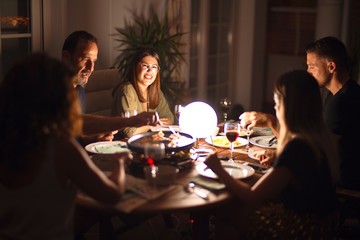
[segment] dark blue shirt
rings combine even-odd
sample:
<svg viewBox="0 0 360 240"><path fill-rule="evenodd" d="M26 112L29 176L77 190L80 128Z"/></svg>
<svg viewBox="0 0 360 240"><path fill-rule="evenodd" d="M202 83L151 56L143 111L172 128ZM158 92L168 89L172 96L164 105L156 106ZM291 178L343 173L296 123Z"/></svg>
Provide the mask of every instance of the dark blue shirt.
<svg viewBox="0 0 360 240"><path fill-rule="evenodd" d="M86 104L87 100L86 99L85 88L79 85L76 88L80 102L81 106L81 110L83 114L86 113Z"/></svg>

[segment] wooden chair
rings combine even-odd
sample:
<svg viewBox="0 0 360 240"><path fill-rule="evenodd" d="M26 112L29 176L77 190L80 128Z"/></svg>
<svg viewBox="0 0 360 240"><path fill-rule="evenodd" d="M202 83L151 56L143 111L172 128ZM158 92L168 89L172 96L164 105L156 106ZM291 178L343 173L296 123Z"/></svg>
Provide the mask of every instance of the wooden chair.
<svg viewBox="0 0 360 240"><path fill-rule="evenodd" d="M86 113L108 116L112 115L111 114L112 102L113 102L112 93L113 89L118 85L120 81L120 77L118 69L107 69L103 70L97 70L93 72L85 88L87 100Z"/></svg>

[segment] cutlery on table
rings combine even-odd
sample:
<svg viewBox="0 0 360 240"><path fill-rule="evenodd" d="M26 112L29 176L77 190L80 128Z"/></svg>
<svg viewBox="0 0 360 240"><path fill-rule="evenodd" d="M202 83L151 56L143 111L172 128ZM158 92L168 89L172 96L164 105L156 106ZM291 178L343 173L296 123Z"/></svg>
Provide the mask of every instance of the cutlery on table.
<svg viewBox="0 0 360 240"><path fill-rule="evenodd" d="M268 142L269 146L271 146L275 144L276 142L277 144L277 140L276 136L272 137Z"/></svg>
<svg viewBox="0 0 360 240"><path fill-rule="evenodd" d="M189 193L194 193L199 197L205 200L209 200L208 194L209 193L204 191L207 191L203 189L195 186L196 185L192 182L191 182L186 186L184 187L185 191Z"/></svg>

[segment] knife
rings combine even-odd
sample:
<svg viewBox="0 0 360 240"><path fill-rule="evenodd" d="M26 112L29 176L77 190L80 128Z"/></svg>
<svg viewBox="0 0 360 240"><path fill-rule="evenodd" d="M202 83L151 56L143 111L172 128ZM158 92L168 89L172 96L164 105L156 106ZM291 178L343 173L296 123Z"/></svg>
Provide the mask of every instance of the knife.
<svg viewBox="0 0 360 240"><path fill-rule="evenodd" d="M198 187L196 187L194 183L190 182L187 187L187 191L191 193L194 193L199 197L205 200L209 200L208 193L206 190Z"/></svg>

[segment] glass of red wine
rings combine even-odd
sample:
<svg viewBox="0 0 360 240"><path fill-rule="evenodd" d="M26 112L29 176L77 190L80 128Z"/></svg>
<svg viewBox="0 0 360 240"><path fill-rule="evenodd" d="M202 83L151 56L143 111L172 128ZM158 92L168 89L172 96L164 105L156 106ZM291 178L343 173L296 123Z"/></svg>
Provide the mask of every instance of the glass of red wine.
<svg viewBox="0 0 360 240"><path fill-rule="evenodd" d="M234 162L233 157L233 152L234 148L233 144L237 139L239 136L240 130L241 128L239 123L231 122L233 123L227 122L224 126L224 132L226 136L230 143L230 157L229 162Z"/></svg>

